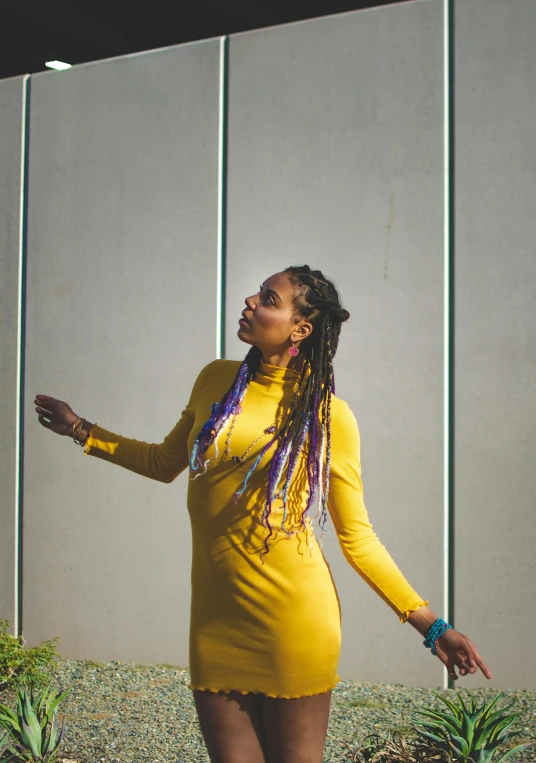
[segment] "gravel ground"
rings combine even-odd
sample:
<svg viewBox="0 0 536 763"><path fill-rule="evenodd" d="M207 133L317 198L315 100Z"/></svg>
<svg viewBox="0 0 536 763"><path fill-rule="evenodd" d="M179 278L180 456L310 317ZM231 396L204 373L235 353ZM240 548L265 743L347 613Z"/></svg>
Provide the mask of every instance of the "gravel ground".
<svg viewBox="0 0 536 763"><path fill-rule="evenodd" d="M60 761L78 763L209 763L208 758L198 724L187 670L171 665L140 666L121 662L100 663L61 659L51 673L55 688L72 689L60 707L66 712L65 733L61 748ZM425 707L446 707L427 689L396 684L370 684L342 680L333 691L329 725L323 763L349 763L366 735L375 732L410 732L410 713ZM521 690L504 690L499 706L515 703L512 711L522 711L514 727L520 736L513 743L536 742L536 692ZM486 688L470 691L478 704L493 698L499 690ZM518 760L536 761L536 745L524 751ZM12 694L4 691L0 701L12 706ZM454 698L457 692L453 690L438 690L442 695Z"/></svg>

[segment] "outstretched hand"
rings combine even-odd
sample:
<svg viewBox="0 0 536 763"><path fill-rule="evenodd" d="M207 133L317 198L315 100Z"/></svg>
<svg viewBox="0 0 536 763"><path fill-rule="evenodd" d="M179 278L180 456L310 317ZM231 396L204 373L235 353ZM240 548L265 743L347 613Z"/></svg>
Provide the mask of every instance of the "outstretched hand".
<svg viewBox="0 0 536 763"><path fill-rule="evenodd" d="M58 434L66 436L72 436L72 425L76 421L77 417L69 405L63 401L57 399L43 394L37 394L34 401L39 422L42 426Z"/></svg>
<svg viewBox="0 0 536 763"><path fill-rule="evenodd" d="M479 667L486 677L491 680L492 676L490 671L471 640L463 634L449 627L445 632L435 643L435 647L437 656L445 665L449 673L453 680L457 680L459 676L456 674L455 667L458 667L460 676L464 676L468 674L474 674Z"/></svg>

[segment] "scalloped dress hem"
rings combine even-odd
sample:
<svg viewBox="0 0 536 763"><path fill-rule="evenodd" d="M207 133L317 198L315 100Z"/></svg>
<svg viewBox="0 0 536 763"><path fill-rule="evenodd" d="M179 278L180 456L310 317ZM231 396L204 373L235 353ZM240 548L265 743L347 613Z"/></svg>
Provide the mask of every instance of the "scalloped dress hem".
<svg viewBox="0 0 536 763"><path fill-rule="evenodd" d="M246 690L235 688L213 688L188 684L188 688L193 691L208 691L212 693L221 693L219 692L229 693L235 691L243 695L252 694L261 694L270 698L295 699L319 695L329 691L332 691L339 682L342 679L337 675L335 684L325 689L324 690L296 695L277 694L266 692L262 692L249 689L250 690Z"/></svg>

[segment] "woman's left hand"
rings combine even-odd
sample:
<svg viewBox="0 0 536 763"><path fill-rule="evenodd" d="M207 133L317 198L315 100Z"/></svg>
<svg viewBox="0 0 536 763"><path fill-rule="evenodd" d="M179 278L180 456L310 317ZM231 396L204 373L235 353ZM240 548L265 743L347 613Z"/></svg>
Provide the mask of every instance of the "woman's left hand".
<svg viewBox="0 0 536 763"><path fill-rule="evenodd" d="M435 647L437 656L445 665L449 673L453 680L459 679L454 667L458 666L460 676L475 673L479 667L488 680L492 678L490 671L471 640L463 634L449 627L445 632L435 643Z"/></svg>

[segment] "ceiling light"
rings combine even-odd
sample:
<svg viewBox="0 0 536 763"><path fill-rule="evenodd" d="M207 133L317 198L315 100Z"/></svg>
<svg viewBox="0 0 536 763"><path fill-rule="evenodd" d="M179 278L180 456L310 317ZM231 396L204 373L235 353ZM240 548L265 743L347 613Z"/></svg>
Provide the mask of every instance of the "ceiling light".
<svg viewBox="0 0 536 763"><path fill-rule="evenodd" d="M49 61L45 63L45 66L52 69L60 70L64 70L70 68L71 68L71 64L55 60L53 61Z"/></svg>

